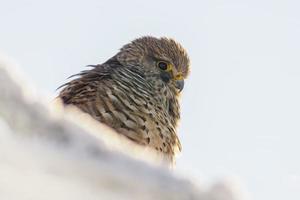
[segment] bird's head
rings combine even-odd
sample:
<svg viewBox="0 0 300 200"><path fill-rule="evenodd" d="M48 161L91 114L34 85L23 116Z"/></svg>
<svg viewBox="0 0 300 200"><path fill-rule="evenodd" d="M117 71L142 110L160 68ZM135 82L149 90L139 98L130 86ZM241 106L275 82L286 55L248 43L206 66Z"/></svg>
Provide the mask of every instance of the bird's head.
<svg viewBox="0 0 300 200"><path fill-rule="evenodd" d="M184 84L184 79L186 79L189 72L189 68L190 62L187 54L183 47L172 39L166 38L158 38L147 36L145 37L141 37L122 47L120 51L117 55L117 58L122 65L128 67L134 67L147 78L147 80L155 82L155 86L161 88L168 88L168 90L180 92L183 88Z"/></svg>

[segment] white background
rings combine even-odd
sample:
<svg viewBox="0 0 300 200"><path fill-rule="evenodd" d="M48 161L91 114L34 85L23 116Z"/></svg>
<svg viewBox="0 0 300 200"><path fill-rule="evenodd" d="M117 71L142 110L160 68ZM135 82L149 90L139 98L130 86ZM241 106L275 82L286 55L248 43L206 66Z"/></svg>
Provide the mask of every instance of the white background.
<svg viewBox="0 0 300 200"><path fill-rule="evenodd" d="M66 77L83 70L85 65L102 63L115 54L122 45L140 36L147 35L173 37L185 47L189 53L192 65L191 74L186 84L182 99L182 120L179 134L183 145L183 151L178 160L178 171L196 177L202 181L212 181L222 177L237 177L255 200L279 200L286 199L293 200L300 199L300 124L300 38L300 3L289 1L241 1L235 0L218 1L214 0L206 1L101 1L97 0L79 1L60 1L56 0L42 1L37 0L25 1L10 0L5 2L0 0L0 51L16 60L20 65L22 70L38 88L54 97L58 93L54 90L66 81Z"/></svg>

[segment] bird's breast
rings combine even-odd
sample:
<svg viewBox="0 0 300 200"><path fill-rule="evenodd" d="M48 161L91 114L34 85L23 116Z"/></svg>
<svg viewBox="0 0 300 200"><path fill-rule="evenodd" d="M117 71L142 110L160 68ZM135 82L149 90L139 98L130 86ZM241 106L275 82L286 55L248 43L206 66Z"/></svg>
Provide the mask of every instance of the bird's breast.
<svg viewBox="0 0 300 200"><path fill-rule="evenodd" d="M173 155L174 153L174 149L179 143L176 133L176 128L174 122L173 116L170 115L169 110L169 102L166 107L166 99L154 95L150 95L147 91L141 91L141 88L133 87L134 83L126 83L118 82L113 86L108 83L102 85L98 92L97 99L97 109L100 114L98 120L105 123L120 133L139 144L150 146L162 153Z"/></svg>

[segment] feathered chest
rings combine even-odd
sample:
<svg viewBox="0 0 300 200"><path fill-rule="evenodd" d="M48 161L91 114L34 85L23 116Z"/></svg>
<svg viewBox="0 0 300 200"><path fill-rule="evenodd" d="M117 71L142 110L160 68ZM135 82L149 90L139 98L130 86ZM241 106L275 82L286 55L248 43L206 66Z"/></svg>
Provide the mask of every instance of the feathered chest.
<svg viewBox="0 0 300 200"><path fill-rule="evenodd" d="M177 150L180 150L180 144L176 132L177 123L180 117L179 114L179 104L176 95L168 88L158 81L157 82L149 81L138 75L131 74L130 76L122 74L122 76L113 77L113 79L102 85L99 89L99 97L109 110L113 110L112 114L114 118L114 122L105 121L112 127L129 138L141 144L151 146L157 150L167 154L174 155Z"/></svg>

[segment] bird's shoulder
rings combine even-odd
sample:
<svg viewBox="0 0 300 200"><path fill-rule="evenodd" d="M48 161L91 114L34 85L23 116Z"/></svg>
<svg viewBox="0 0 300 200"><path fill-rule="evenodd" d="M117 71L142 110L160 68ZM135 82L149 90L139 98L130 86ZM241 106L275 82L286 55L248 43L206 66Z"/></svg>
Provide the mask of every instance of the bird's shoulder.
<svg viewBox="0 0 300 200"><path fill-rule="evenodd" d="M114 57L104 63L96 65L89 65L86 67L90 67L93 69L84 70L77 74L75 74L69 77L74 79L62 85L58 89L62 88L59 94L59 98L61 98L64 104L82 104L89 101L93 101L96 92L99 87L104 86L104 82L109 82L111 78L112 71L116 70L122 66Z"/></svg>

